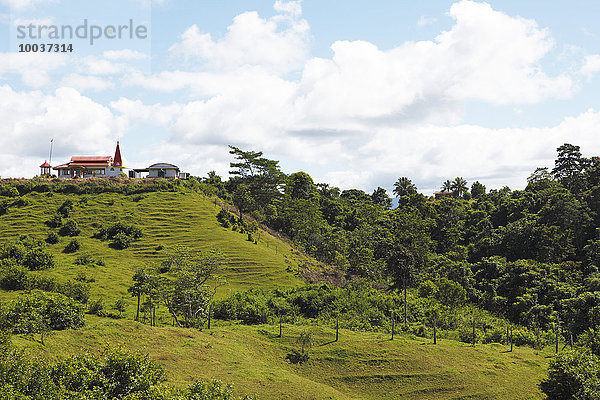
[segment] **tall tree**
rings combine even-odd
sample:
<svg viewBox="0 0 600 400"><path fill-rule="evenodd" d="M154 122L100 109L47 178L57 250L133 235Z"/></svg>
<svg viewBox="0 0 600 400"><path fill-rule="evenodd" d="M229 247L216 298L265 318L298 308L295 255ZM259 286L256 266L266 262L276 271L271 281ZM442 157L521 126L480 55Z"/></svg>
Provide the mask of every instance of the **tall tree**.
<svg viewBox="0 0 600 400"><path fill-rule="evenodd" d="M441 189L442 191L446 191L447 192L452 190L452 182L451 180L447 180L442 184Z"/></svg>
<svg viewBox="0 0 600 400"><path fill-rule="evenodd" d="M278 161L264 158L262 152L248 151L244 151L234 146L230 146L230 153L236 158L237 162L230 163L230 167L236 169L229 172L235 177L230 180L230 184L234 187L229 190L234 193L233 199L235 204L241 211L248 212L257 211L264 214L265 209L277 199L281 197L280 187L284 184L285 175L280 171Z"/></svg>
<svg viewBox="0 0 600 400"><path fill-rule="evenodd" d="M477 199L478 199L484 196L486 192L486 187L478 181L477 181L472 184L471 188L471 192L472 198Z"/></svg>
<svg viewBox="0 0 600 400"><path fill-rule="evenodd" d="M451 189L454 193L456 196L460 197L464 195L467 191L468 190L467 181L461 177L456 177L452 182Z"/></svg>
<svg viewBox="0 0 600 400"><path fill-rule="evenodd" d="M408 177L400 177L394 184L394 188L393 193L400 197L405 196L409 196L417 193L417 188Z"/></svg>
<svg viewBox="0 0 600 400"><path fill-rule="evenodd" d="M372 193L371 198L373 202L373 203L385 209L390 209L392 205L392 201L383 188L379 187Z"/></svg>
<svg viewBox="0 0 600 400"><path fill-rule="evenodd" d="M573 193L580 193L584 188L584 178L582 172L586 165L586 160L582 157L579 146L577 146L565 143L557 148L557 158L555 161L555 166L552 171L553 176L560 182L562 186L566 188Z"/></svg>

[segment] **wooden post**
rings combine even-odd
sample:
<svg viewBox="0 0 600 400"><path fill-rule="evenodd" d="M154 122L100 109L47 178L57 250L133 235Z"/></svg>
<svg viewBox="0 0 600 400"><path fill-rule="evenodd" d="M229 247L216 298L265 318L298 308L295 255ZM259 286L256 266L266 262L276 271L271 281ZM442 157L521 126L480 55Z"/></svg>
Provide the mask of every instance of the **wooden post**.
<svg viewBox="0 0 600 400"><path fill-rule="evenodd" d="M555 354L558 354L559 339L559 335L558 324L556 324L555 331L556 340L555 341Z"/></svg>
<svg viewBox="0 0 600 400"><path fill-rule="evenodd" d="M507 326L506 331L506 341L507 339L506 344L509 345L510 343L510 339L509 326Z"/></svg>
<svg viewBox="0 0 600 400"><path fill-rule="evenodd" d="M404 281L404 326L406 332L408 330L407 323L407 289L406 278Z"/></svg>
<svg viewBox="0 0 600 400"><path fill-rule="evenodd" d="M156 319L155 311L155 307L153 304L152 309L152 326L156 326L156 322L155 317Z"/></svg>
<svg viewBox="0 0 600 400"><path fill-rule="evenodd" d="M209 304L208 317L208 329L211 329L211 318L212 308L212 304Z"/></svg>
<svg viewBox="0 0 600 400"><path fill-rule="evenodd" d="M395 322L395 313L396 312L392 311L392 325L391 340L394 340Z"/></svg>
<svg viewBox="0 0 600 400"><path fill-rule="evenodd" d="M473 311L472 320L472 346L474 347L476 343L476 335L475 318L475 311Z"/></svg>
<svg viewBox="0 0 600 400"><path fill-rule="evenodd" d="M571 332L570 337L570 347L572 351L573 349L573 336Z"/></svg>
<svg viewBox="0 0 600 400"><path fill-rule="evenodd" d="M513 349L513 329L511 325L510 330L510 350L512 353Z"/></svg>

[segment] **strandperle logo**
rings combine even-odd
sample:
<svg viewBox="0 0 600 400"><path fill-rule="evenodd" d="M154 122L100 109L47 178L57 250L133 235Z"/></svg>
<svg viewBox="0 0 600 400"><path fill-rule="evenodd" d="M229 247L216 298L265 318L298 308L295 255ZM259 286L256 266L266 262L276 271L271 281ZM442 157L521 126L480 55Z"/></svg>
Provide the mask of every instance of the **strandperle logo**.
<svg viewBox="0 0 600 400"><path fill-rule="evenodd" d="M90 45L99 40L104 39L114 40L119 39L144 39L148 38L148 27L145 25L138 25L131 19L125 25L92 25L88 24L88 20L84 19L82 24L74 27L73 25L36 25L32 23L28 25L17 25L17 39L28 39L37 40L41 39L60 40L85 39L89 40Z"/></svg>

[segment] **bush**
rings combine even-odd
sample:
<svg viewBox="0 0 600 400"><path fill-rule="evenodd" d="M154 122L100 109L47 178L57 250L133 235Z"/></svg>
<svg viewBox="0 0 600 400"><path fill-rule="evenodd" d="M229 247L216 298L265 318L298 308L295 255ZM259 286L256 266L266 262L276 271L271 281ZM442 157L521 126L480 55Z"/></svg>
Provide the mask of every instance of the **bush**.
<svg viewBox="0 0 600 400"><path fill-rule="evenodd" d="M57 214L65 218L67 218L70 216L71 212L73 209L73 202L71 199L67 199L57 210Z"/></svg>
<svg viewBox="0 0 600 400"><path fill-rule="evenodd" d="M50 294L42 292L34 292L33 294L21 296L1 309L0 324L1 328L17 334L29 334L38 333L45 328L53 330L62 330L70 328L78 328L84 325L83 307L73 300L61 294L56 293Z"/></svg>
<svg viewBox="0 0 600 400"><path fill-rule="evenodd" d="M549 400L577 399L580 400L594 400L600 398L600 360L588 351L573 351L560 354L552 361L549 368L548 377L540 385L541 390L547 395Z"/></svg>
<svg viewBox="0 0 600 400"><path fill-rule="evenodd" d="M76 259L75 260L75 264L80 265L89 265L96 264L96 262L95 258L87 253L83 253L79 255L78 255Z"/></svg>
<svg viewBox="0 0 600 400"><path fill-rule="evenodd" d="M81 231L74 220L68 219L65 224L60 228L59 233L62 236L71 236L71 237L79 235Z"/></svg>
<svg viewBox="0 0 600 400"><path fill-rule="evenodd" d="M17 263L25 266L32 270L41 270L51 268L54 266L54 257L44 248L46 247L44 242L27 236L21 236L18 240L11 243L0 245L0 260L4 259L12 260Z"/></svg>
<svg viewBox="0 0 600 400"><path fill-rule="evenodd" d="M111 246L117 249L124 249L130 247L132 241L132 237L129 236L122 232L120 232L113 237L113 241L111 242Z"/></svg>
<svg viewBox="0 0 600 400"><path fill-rule="evenodd" d="M66 246L64 250L65 253L73 253L79 250L81 246L80 245L79 241L76 239L72 239Z"/></svg>
<svg viewBox="0 0 600 400"><path fill-rule="evenodd" d="M48 220L44 222L48 227L53 228L58 228L62 226L62 217L59 215L57 214L53 216Z"/></svg>
<svg viewBox="0 0 600 400"><path fill-rule="evenodd" d="M100 298L95 301L91 302L88 307L88 313L94 315L103 316L104 310L104 303L102 298Z"/></svg>
<svg viewBox="0 0 600 400"><path fill-rule="evenodd" d="M48 234L46 240L47 243L51 244L55 244L59 242L59 237L55 232L51 232L49 233Z"/></svg>

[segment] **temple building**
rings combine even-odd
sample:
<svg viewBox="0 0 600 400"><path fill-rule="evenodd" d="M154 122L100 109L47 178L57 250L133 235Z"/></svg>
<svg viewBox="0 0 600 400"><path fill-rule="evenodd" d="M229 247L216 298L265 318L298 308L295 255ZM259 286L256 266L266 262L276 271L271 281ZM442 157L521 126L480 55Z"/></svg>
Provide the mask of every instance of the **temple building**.
<svg viewBox="0 0 600 400"><path fill-rule="evenodd" d="M56 166L52 169L56 170L59 178L65 178L80 177L84 178L91 177L117 177L122 173L126 173L127 168L123 164L118 140L117 143L114 157L108 156L72 156L70 162ZM44 165L41 166L43 171Z"/></svg>

